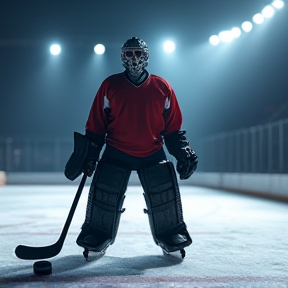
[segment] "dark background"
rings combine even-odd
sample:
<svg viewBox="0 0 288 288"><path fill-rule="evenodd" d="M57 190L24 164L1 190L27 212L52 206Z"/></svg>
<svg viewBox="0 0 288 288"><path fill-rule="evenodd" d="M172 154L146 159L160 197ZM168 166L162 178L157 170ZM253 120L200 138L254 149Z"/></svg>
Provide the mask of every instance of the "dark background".
<svg viewBox="0 0 288 288"><path fill-rule="evenodd" d="M244 21L252 19L253 15L259 12L272 1L254 0L225 0L133 1L51 0L47 1L31 0L0 0L0 137L62 137L72 137L73 131L83 132L88 113L96 92L103 79L111 74L123 71L120 59L120 48L127 39L133 36L139 37L146 41L150 49L149 72L166 78L174 88L183 112L184 119L183 128L187 130L189 137L199 138L216 133L264 123L288 116L287 110L288 104L288 12L288 3L271 18L261 25L254 25L253 30L230 43L213 46L209 43L209 36L239 25ZM164 41L168 38L176 42L176 51L169 55L164 53L162 47ZM57 41L62 47L62 53L56 57L49 54L49 45ZM94 53L93 48L96 43L103 43L106 47L106 53L101 56Z"/></svg>

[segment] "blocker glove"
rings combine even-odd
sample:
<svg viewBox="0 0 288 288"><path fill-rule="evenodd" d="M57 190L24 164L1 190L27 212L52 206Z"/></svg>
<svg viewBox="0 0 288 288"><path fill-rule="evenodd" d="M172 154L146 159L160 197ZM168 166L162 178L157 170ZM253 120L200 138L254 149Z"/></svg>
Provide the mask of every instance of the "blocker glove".
<svg viewBox="0 0 288 288"><path fill-rule="evenodd" d="M92 176L96 166L96 163L99 159L99 157L102 147L100 147L95 143L91 141L89 147L87 155L82 167L82 170L85 175L86 173L88 177L90 177Z"/></svg>
<svg viewBox="0 0 288 288"><path fill-rule="evenodd" d="M82 172L90 177L93 173L95 169L96 163L99 159L100 152L104 144L104 140L105 136L97 135L86 130L86 135L83 135L77 132L74 132L74 148L73 152L68 160L66 164L64 173L67 178L72 181L76 179Z"/></svg>
<svg viewBox="0 0 288 288"><path fill-rule="evenodd" d="M195 152L190 148L189 143L185 135L187 131L177 131L170 134L164 136L164 140L167 148L170 154L174 156L177 160L176 169L179 174L181 180L187 179L194 173L197 168L198 162L198 158Z"/></svg>
<svg viewBox="0 0 288 288"><path fill-rule="evenodd" d="M96 166L96 163L99 159L100 153L104 144L104 136L101 136L93 133L89 131L86 131L86 135L84 136L90 141L89 146L82 168L83 173L90 177L92 176Z"/></svg>

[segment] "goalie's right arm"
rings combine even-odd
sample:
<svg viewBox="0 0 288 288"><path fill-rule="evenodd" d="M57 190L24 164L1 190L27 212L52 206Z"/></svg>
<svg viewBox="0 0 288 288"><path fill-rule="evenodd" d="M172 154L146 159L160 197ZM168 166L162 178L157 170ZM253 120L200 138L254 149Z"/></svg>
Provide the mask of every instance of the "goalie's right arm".
<svg viewBox="0 0 288 288"><path fill-rule="evenodd" d="M72 181L74 180L83 172L90 177L93 173L95 169L96 163L99 159L100 153L105 141L105 136L97 135L89 131L86 131L86 135L83 135L77 132L74 132L74 150L66 164L64 173L67 178Z"/></svg>

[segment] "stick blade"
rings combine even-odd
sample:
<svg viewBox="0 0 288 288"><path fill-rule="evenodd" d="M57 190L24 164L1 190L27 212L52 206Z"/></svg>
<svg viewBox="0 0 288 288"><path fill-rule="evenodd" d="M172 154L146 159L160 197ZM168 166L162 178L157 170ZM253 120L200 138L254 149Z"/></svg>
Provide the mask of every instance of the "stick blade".
<svg viewBox="0 0 288 288"><path fill-rule="evenodd" d="M15 250L15 253L18 258L25 260L35 260L51 258L57 255L61 251L62 245L58 245L58 242L50 246L40 247L33 247L22 245L17 246Z"/></svg>

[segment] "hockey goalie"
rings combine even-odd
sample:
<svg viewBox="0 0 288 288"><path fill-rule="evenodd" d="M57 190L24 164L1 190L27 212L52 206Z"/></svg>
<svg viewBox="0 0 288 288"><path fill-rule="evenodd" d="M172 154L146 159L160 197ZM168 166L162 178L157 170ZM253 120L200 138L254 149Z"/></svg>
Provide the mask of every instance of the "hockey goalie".
<svg viewBox="0 0 288 288"><path fill-rule="evenodd" d="M137 171L142 186L147 207L145 211L148 217L152 235L156 244L162 248L165 253L180 251L183 259L185 255L184 248L190 245L192 241L183 218L181 199L175 168L182 180L188 179L197 168L198 158L196 154L190 147L186 136L186 131L182 130L182 114L176 96L172 87L165 79L149 73L146 68L149 60L149 50L147 44L142 40L136 37L132 37L125 42L121 49L121 60L125 70L120 73L109 76L104 80L99 88L92 105L85 128L85 135L74 132L74 150L65 167L65 174L68 179L74 180L83 172L93 177L88 197L85 220L82 226L81 231L76 241L78 245L84 248L84 255L87 259L89 251L102 253L114 242L118 228L126 191L131 171ZM168 152L177 159L176 167L168 160L163 145L166 145ZM105 149L101 151L105 143Z"/></svg>

